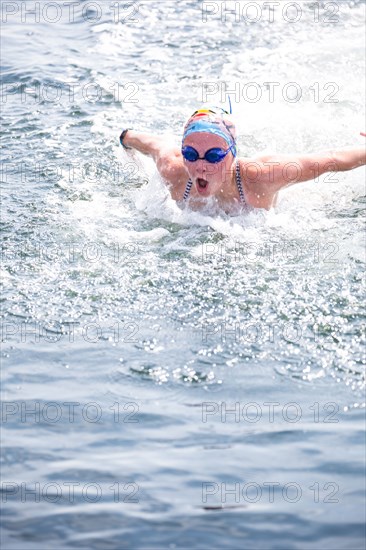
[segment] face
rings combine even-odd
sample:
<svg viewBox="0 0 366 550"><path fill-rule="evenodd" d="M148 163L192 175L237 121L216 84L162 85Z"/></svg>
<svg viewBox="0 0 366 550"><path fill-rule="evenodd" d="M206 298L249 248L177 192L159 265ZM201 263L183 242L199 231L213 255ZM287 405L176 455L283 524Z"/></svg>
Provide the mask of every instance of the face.
<svg viewBox="0 0 366 550"><path fill-rule="evenodd" d="M232 170L231 169L234 157L230 151L223 160L217 163L211 163L203 159L192 162L182 159L195 188L200 196L207 197L220 193L221 189L224 188L226 183L231 181ZM200 157L203 157L209 149L218 147L226 151L229 147L226 141L220 136L213 134L201 132L189 134L183 142L183 146L190 146L197 150Z"/></svg>

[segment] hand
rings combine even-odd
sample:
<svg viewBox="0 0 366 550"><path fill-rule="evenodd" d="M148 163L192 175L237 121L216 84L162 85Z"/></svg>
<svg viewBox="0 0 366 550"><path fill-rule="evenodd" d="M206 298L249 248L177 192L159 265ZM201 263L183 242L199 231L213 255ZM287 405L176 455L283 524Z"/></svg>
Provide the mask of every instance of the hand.
<svg viewBox="0 0 366 550"><path fill-rule="evenodd" d="M123 139L124 139L126 134L130 128L126 128L128 129L124 129L121 134L119 139L120 141L120 143L125 150L129 150L133 148L129 146L127 146L123 143Z"/></svg>
<svg viewBox="0 0 366 550"><path fill-rule="evenodd" d="M366 133L362 132L360 132L360 135L366 137Z"/></svg>

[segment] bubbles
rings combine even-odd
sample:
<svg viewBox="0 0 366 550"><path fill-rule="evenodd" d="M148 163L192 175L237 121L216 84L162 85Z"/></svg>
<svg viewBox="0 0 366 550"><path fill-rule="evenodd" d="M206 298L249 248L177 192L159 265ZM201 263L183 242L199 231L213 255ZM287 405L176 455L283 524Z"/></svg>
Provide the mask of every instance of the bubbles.
<svg viewBox="0 0 366 550"><path fill-rule="evenodd" d="M36 107L31 126L28 104L14 121L13 130L28 135L27 154L37 152L17 193L7 198L9 230L4 269L8 284L6 311L10 317L17 313L48 327L64 320L80 323L80 331L93 322L103 334L94 344L104 353L109 370L117 372L118 357L124 356L123 375L142 394L144 386L173 395L199 387L211 392L243 383L242 372L266 370L267 365L283 379L313 385L337 379L347 393L361 394L363 374L357 368L363 341L360 326L361 282L364 263L360 214L362 207L362 169L291 187L281 192L277 208L270 212L259 210L231 217L211 206L197 213L174 202L158 175L151 159L124 151L117 142L121 128L128 127L160 135L166 132L171 144L180 142L182 122L202 100L203 89L232 90L231 98L239 129L239 155L257 155L265 151L294 154L354 143L363 107L359 48L362 26L356 28L354 41L350 44L346 22L334 27L321 25L322 32L310 34L302 19L294 27L277 19L275 25L257 24L267 32L260 34L229 21L223 26L210 17L205 25L198 19L194 2L186 7L190 33L187 37L177 23L175 3L167 3L163 18L158 3L132 25L121 25L106 16L88 29L89 50L76 49L59 67L68 83L93 84L102 96L100 101L88 101L75 91L75 103L70 103L67 86L63 91L64 103ZM248 82L255 82L262 99L254 103L243 93ZM300 100L292 103L284 91L291 81L301 88ZM121 68L118 59L121 43L126 47L125 54L137 61ZM301 55L288 46L295 37L301 45ZM219 43L222 49L213 61L210 46ZM225 104L227 97L209 97L210 103ZM36 76L23 73L18 76L33 84ZM339 59L334 59L334 38L339 42ZM326 100L332 89L338 102ZM47 85L48 80L39 75L37 82ZM156 35L156 22L165 31ZM181 62L175 64L178 45ZM338 89L324 87L334 81Z"/></svg>

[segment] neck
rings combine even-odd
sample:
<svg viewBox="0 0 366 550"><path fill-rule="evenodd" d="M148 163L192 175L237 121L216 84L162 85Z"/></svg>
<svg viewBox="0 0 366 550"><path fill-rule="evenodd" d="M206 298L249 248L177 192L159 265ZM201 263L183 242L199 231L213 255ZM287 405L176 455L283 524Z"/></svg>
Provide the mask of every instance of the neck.
<svg viewBox="0 0 366 550"><path fill-rule="evenodd" d="M230 196L235 196L237 192L236 177L236 158L234 158L229 171L225 173L225 177L219 191L219 196L223 196L226 198Z"/></svg>

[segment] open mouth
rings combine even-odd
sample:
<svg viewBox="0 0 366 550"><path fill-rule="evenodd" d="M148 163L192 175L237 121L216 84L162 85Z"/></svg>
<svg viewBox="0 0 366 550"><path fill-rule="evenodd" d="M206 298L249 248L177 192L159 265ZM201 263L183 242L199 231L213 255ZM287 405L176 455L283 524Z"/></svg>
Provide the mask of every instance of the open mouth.
<svg viewBox="0 0 366 550"><path fill-rule="evenodd" d="M198 178L197 181L197 186L199 191L205 191L208 187L208 181L202 178Z"/></svg>

